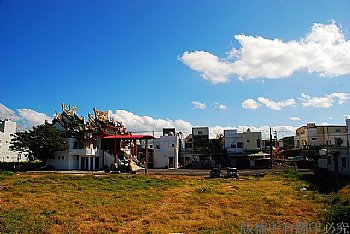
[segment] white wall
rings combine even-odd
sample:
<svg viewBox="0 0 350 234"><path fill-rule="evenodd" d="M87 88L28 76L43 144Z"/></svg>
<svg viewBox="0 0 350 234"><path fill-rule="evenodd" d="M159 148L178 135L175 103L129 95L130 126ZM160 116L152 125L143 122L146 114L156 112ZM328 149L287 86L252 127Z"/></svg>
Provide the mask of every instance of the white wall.
<svg viewBox="0 0 350 234"><path fill-rule="evenodd" d="M243 153L244 149L243 147L244 147L242 136L242 133L237 133L237 130L224 130L224 146L227 151L228 155L240 154ZM242 148L237 148L237 143L242 143Z"/></svg>
<svg viewBox="0 0 350 234"><path fill-rule="evenodd" d="M12 134L16 133L17 126L15 122L8 120L3 120L5 121L0 121L0 162L19 162L28 161L28 153L26 152L13 151L9 148L11 144L10 144L13 137Z"/></svg>
<svg viewBox="0 0 350 234"><path fill-rule="evenodd" d="M160 138L156 139L155 138L154 157L154 167L157 168L165 168L169 167L169 158L173 158L173 164L175 168L178 168L179 146L179 140L178 136L161 136Z"/></svg>
<svg viewBox="0 0 350 234"><path fill-rule="evenodd" d="M70 170L69 165L69 151L59 151L55 152L52 159L47 159L46 161L46 165L52 166L56 169L61 170Z"/></svg>

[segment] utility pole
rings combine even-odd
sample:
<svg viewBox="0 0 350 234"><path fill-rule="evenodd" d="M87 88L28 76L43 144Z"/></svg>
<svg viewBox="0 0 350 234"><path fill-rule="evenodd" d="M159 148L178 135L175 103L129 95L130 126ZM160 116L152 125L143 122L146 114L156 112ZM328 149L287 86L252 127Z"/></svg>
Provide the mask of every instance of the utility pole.
<svg viewBox="0 0 350 234"><path fill-rule="evenodd" d="M270 167L272 170L273 166L273 160L272 145L272 130L270 126L270 161L271 159L270 165L271 163Z"/></svg>
<svg viewBox="0 0 350 234"><path fill-rule="evenodd" d="M347 145L347 158L349 166L348 169L349 171L348 172L350 173L350 162L349 147L349 130L348 125L347 123L346 130Z"/></svg>
<svg viewBox="0 0 350 234"><path fill-rule="evenodd" d="M278 143L277 135L277 131L276 130L274 131L275 135L275 146L279 146Z"/></svg>

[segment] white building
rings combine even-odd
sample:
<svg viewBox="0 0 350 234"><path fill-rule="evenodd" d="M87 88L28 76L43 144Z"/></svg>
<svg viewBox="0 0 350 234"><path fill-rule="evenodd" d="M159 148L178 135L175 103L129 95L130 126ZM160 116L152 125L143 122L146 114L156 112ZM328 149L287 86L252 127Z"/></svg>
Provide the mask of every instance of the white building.
<svg viewBox="0 0 350 234"><path fill-rule="evenodd" d="M11 151L9 147L14 134L16 133L17 127L16 122L10 121L12 120L5 119L4 121L0 120L0 162L21 162L28 161L28 153L26 152Z"/></svg>
<svg viewBox="0 0 350 234"><path fill-rule="evenodd" d="M176 133L175 135L171 135L163 136L154 140L154 168L173 168L177 169L178 167L179 159L180 141L179 137Z"/></svg>
<svg viewBox="0 0 350 234"><path fill-rule="evenodd" d="M237 130L224 130L224 147L226 150L227 151L227 155L231 156L238 155L242 155L244 151L243 144L243 138L242 133L238 133Z"/></svg>
<svg viewBox="0 0 350 234"><path fill-rule="evenodd" d="M110 165L114 160L113 154L102 150L102 138L98 135L100 134L93 131L93 126L90 131L85 122L83 117L78 116L76 113L76 107L70 108L63 104L61 114L57 114L53 121L53 126L66 135L67 149L63 151L55 151L52 156L46 160L46 165L51 166L59 170L95 170L102 169L104 165ZM101 118L105 122L107 117L105 112L95 110L95 120L91 115L91 121L87 124L93 124Z"/></svg>
<svg viewBox="0 0 350 234"><path fill-rule="evenodd" d="M318 160L318 168L326 170L329 172L350 176L350 150L349 146L350 126L350 119L346 119L346 125L345 129L338 126L334 126L333 130L330 137L325 137L325 142L333 137L335 139L343 139L341 140L335 140L333 145L331 140L328 141L328 145L323 145L323 149L320 149L319 152L320 157ZM337 129L341 129L336 131L337 135L333 132ZM303 140L306 138L306 136Z"/></svg>
<svg viewBox="0 0 350 234"><path fill-rule="evenodd" d="M67 145L67 149L63 151L57 151L49 158L45 161L47 166L52 166L56 169L63 170L99 170L114 163L118 164L120 168L125 168L130 159L132 170L137 170L141 168L136 164L141 162L137 159L138 154L137 150L138 148L137 141L154 139L154 136L140 135L133 135L127 131L121 122L116 121L109 117L107 111L100 111L94 108L94 116L89 113L88 121L76 114L77 107L72 107L62 104L62 113L56 115L51 124L64 134Z"/></svg>
<svg viewBox="0 0 350 234"><path fill-rule="evenodd" d="M294 145L295 149L307 149L313 146L341 146L345 147L347 143L347 139L348 137L347 133L346 126L333 125L321 126L316 126L315 123L309 123L305 126L301 126L296 130L296 134L294 140Z"/></svg>
<svg viewBox="0 0 350 234"><path fill-rule="evenodd" d="M245 151L260 151L261 149L261 132L251 132L249 128L246 132L238 133L237 130L224 130L224 148L226 149L228 156L243 156Z"/></svg>

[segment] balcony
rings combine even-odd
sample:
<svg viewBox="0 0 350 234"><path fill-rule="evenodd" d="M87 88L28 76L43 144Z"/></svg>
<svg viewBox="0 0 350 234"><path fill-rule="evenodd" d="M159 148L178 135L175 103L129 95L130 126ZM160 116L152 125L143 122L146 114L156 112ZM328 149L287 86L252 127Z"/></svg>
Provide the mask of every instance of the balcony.
<svg viewBox="0 0 350 234"><path fill-rule="evenodd" d="M94 149L70 149L69 152L70 155L79 155L96 156L101 156L102 154L102 150Z"/></svg>

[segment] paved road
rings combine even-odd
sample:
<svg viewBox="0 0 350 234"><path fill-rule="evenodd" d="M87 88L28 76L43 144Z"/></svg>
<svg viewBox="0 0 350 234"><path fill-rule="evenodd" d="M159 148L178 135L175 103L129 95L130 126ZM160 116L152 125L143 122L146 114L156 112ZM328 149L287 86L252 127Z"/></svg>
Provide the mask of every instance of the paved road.
<svg viewBox="0 0 350 234"><path fill-rule="evenodd" d="M154 175L177 175L198 176L209 176L211 170L207 169L149 169L147 174ZM277 168L273 169L243 169L239 170L239 174L242 176L253 176L259 174L265 174L271 172L276 172L286 170L286 168ZM106 174L102 171L28 171L24 173L28 173L41 174L47 173L58 174L92 174L96 175L101 174ZM313 173L309 170L303 170L299 169L300 172L305 173ZM143 173L143 171L138 171L140 172L136 172L139 174ZM225 170L222 171L225 172Z"/></svg>
<svg viewBox="0 0 350 234"><path fill-rule="evenodd" d="M209 176L210 172L210 170L202 169L155 169L149 169L149 174L156 175L179 175L200 176ZM257 174L265 174L270 172L274 172L283 171L287 169L285 168L276 168L274 169L243 169L239 170L239 174L242 176L253 176ZM300 172L307 173L312 172L309 170L301 170L299 169ZM225 170L222 171L225 172Z"/></svg>

